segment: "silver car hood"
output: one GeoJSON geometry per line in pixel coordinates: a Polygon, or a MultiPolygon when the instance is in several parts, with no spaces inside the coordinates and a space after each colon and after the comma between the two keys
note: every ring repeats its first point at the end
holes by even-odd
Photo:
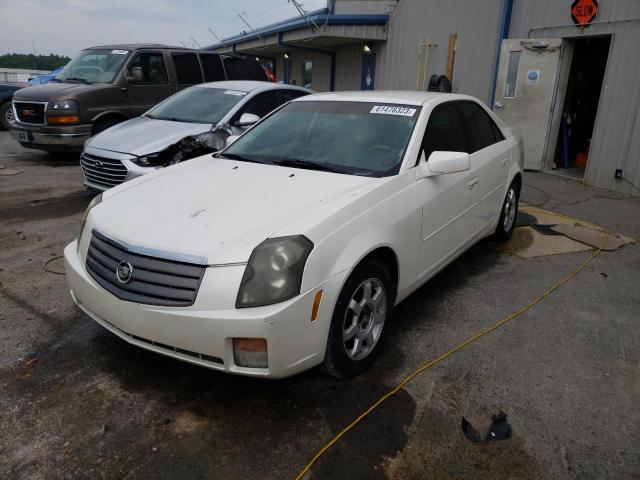
{"type": "Polygon", "coordinates": [[[186,137],[208,131],[212,128],[211,124],[190,123],[153,119],[145,117],[138,117],[118,124],[92,137],[85,147],[89,147],[130,154],[137,156],[158,152],[186,137]]]}

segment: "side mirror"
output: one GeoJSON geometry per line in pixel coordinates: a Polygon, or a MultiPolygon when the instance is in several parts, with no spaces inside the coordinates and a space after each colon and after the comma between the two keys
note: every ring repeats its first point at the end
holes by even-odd
{"type": "Polygon", "coordinates": [[[425,155],[423,150],[420,161],[418,166],[420,178],[425,178],[437,175],[455,173],[470,170],[471,163],[469,154],[462,152],[440,151],[436,151],[431,154],[428,160],[425,161],[425,155]]]}
{"type": "Polygon", "coordinates": [[[131,68],[127,77],[128,81],[133,83],[140,82],[144,80],[144,77],[142,67],[137,66],[131,68]]]}
{"type": "Polygon", "coordinates": [[[231,135],[226,138],[226,147],[227,147],[234,143],[239,137],[239,135],[231,135]]]}
{"type": "Polygon", "coordinates": [[[248,113],[243,113],[237,123],[237,126],[242,127],[247,127],[253,125],[259,121],[260,117],[254,114],[248,113]]]}

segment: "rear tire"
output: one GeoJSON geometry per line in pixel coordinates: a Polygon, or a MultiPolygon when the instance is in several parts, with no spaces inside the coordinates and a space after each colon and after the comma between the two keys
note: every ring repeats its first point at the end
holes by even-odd
{"type": "Polygon", "coordinates": [[[14,119],[13,118],[12,102],[8,101],[0,105],[0,125],[3,129],[8,130],[10,129],[9,121],[14,119]]]}
{"type": "Polygon", "coordinates": [[[518,206],[520,191],[517,181],[515,179],[510,185],[502,205],[499,221],[494,234],[495,239],[501,242],[507,242],[511,237],[515,228],[518,210],[518,206]]]}
{"type": "Polygon", "coordinates": [[[374,361],[380,350],[385,331],[384,327],[390,320],[395,299],[395,287],[391,276],[384,264],[377,260],[367,259],[357,266],[347,280],[338,297],[332,318],[327,344],[323,368],[329,374],[338,378],[352,378],[365,372],[374,361]]]}

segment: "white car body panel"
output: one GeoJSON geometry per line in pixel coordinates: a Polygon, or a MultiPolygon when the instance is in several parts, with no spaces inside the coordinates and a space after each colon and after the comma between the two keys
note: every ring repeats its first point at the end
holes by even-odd
{"type": "Polygon", "coordinates": [[[65,251],[65,265],[72,295],[81,308],[104,326],[131,343],[190,362],[234,373],[277,378],[289,376],[322,362],[335,301],[347,277],[365,256],[383,247],[397,259],[397,304],[481,238],[495,231],[508,186],[522,171],[522,139],[489,112],[506,139],[471,155],[471,170],[421,178],[415,165],[419,159],[421,142],[431,110],[441,102],[476,99],[462,95],[375,91],[320,94],[294,100],[358,101],[418,105],[423,106],[397,176],[373,178],[214,158],[209,155],[154,172],[104,192],[102,203],[91,210],[79,243],[70,244],[65,251]],[[86,272],[84,264],[91,232],[93,228],[114,239],[148,248],[204,257],[208,265],[194,305],[182,308],[169,308],[125,302],[104,291],[86,272]],[[314,245],[304,268],[300,296],[266,307],[234,308],[244,268],[254,248],[266,238],[304,234],[314,245]],[[231,337],[266,337],[269,347],[269,368],[250,369],[234,365],[231,337]],[[131,334],[167,345],[222,358],[223,365],[192,358],[134,339],[131,334]],[[317,321],[309,319],[315,292],[324,291],[317,321]]]}

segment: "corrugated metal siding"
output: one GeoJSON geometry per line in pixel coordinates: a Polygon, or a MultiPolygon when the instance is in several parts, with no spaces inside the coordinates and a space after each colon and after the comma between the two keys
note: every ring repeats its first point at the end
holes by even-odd
{"type": "Polygon", "coordinates": [[[601,0],[599,12],[594,24],[584,29],[572,25],[569,2],[558,2],[554,0],[517,0],[514,6],[510,31],[510,38],[525,38],[531,33],[531,38],[574,37],[611,34],[612,40],[594,131],[585,179],[585,183],[636,195],[640,193],[624,182],[614,178],[615,168],[623,168],[629,181],[640,186],[640,119],[637,112],[640,107],[640,20],[628,21],[640,18],[640,0],[601,0]]]}
{"type": "MultiPolygon", "coordinates": [[[[396,3],[394,0],[335,0],[335,14],[379,14],[388,13],[389,9],[396,3]]],[[[331,1],[327,2],[330,6],[331,1]]]]}
{"type": "Polygon", "coordinates": [[[428,75],[445,73],[449,35],[454,32],[458,33],[453,86],[454,92],[471,94],[485,101],[489,100],[491,89],[499,31],[503,0],[461,0],[445,2],[441,0],[402,0],[397,5],[389,24],[388,39],[385,45],[380,47],[377,71],[376,89],[414,89],[416,83],[419,42],[428,38],[439,45],[431,49],[428,70],[428,75]]]}
{"type": "Polygon", "coordinates": [[[361,44],[354,44],[341,47],[336,51],[336,82],[335,86],[337,91],[354,90],[360,90],[361,84],[361,68],[363,48],[361,44]]]}

